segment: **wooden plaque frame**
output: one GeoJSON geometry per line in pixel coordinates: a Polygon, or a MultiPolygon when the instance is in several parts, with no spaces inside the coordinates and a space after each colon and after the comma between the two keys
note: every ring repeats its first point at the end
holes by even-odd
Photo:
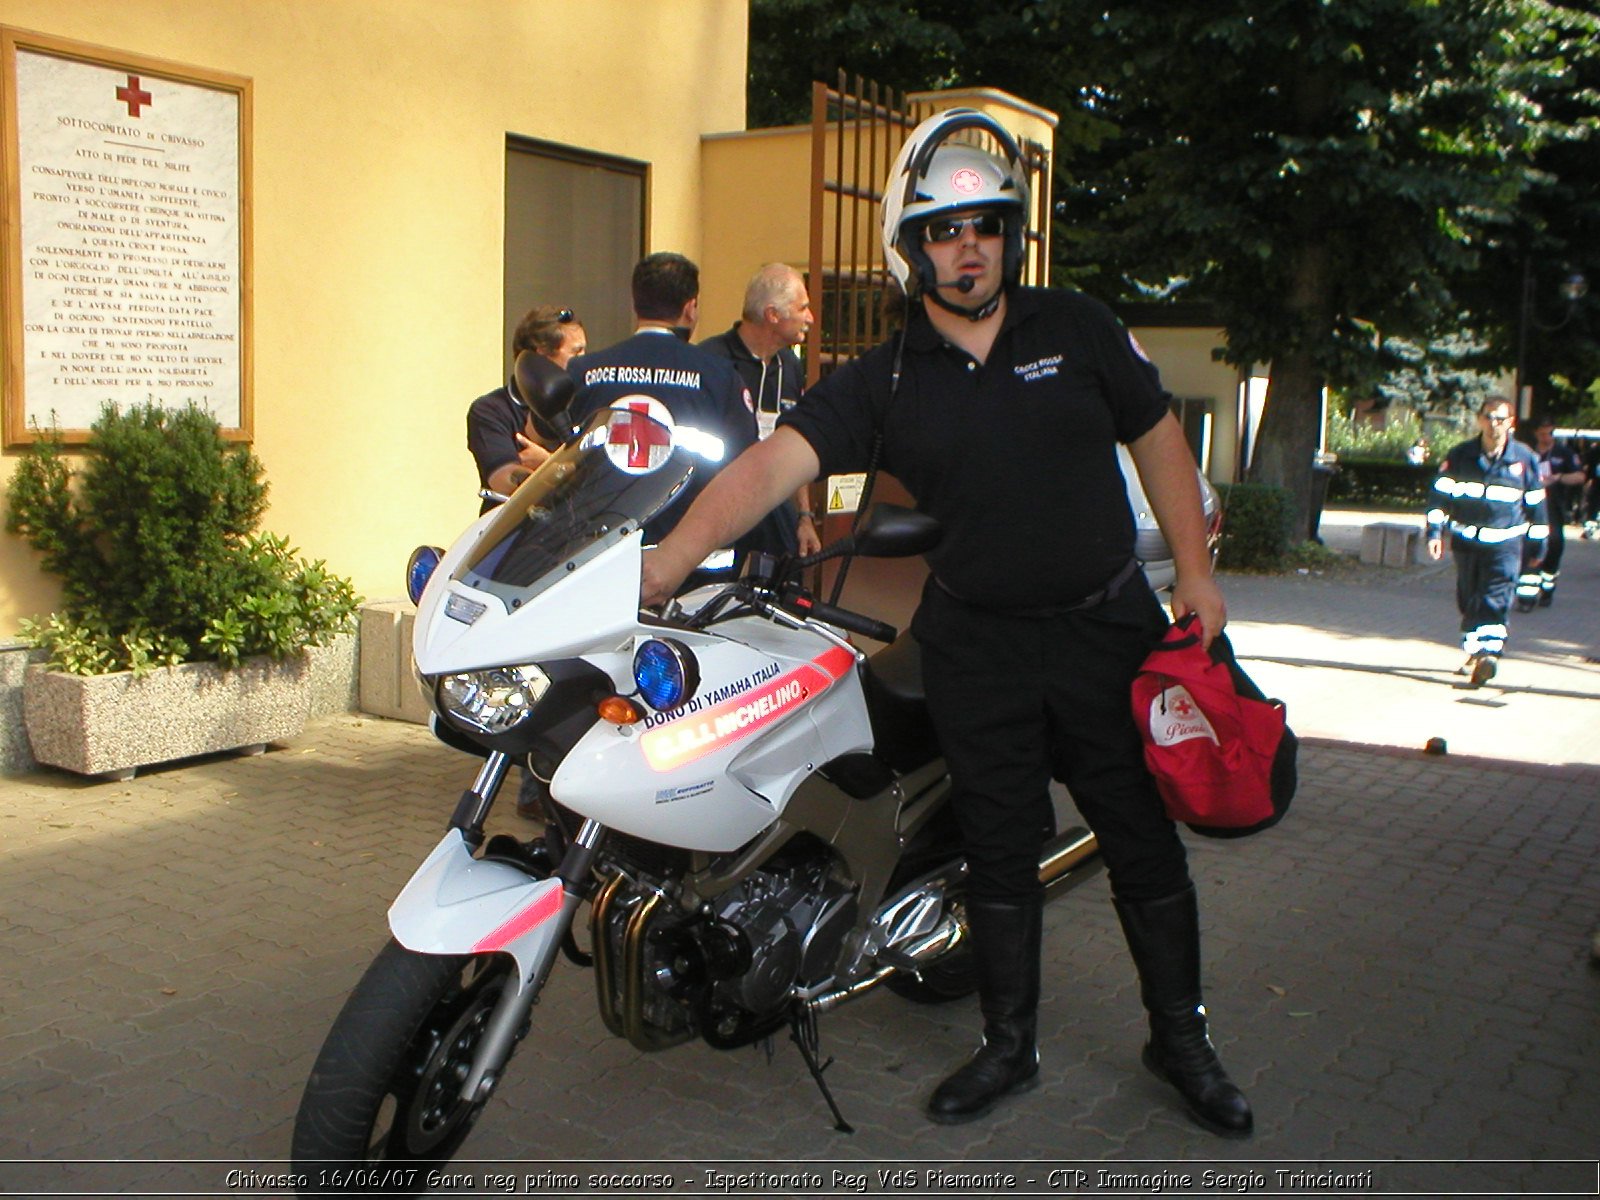
{"type": "Polygon", "coordinates": [[[151,400],[170,408],[192,401],[214,413],[230,441],[253,439],[252,354],[251,79],[0,26],[0,165],[5,187],[0,266],[4,300],[4,441],[7,448],[33,442],[38,428],[57,425],[68,444],[82,444],[104,401],[128,404],[151,400]],[[19,94],[19,71],[30,83],[29,95],[19,94]]]}

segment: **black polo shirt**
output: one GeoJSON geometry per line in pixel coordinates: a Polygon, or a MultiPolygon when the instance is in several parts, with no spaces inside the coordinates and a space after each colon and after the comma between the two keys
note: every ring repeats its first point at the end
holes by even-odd
{"type": "MultiPolygon", "coordinates": [[[[770,430],[779,415],[794,406],[804,390],[804,371],[799,357],[791,347],[783,347],[765,362],[753,355],[738,333],[739,321],[730,330],[697,343],[700,347],[730,361],[755,403],[759,426],[770,430]]],[[[746,536],[745,543],[751,548],[779,555],[796,553],[798,544],[797,537],[798,508],[790,497],[768,513],[746,536]]]]}
{"type": "Polygon", "coordinates": [[[475,399],[469,407],[467,419],[467,442],[478,469],[480,484],[486,486],[491,475],[502,466],[518,460],[519,450],[516,434],[526,434],[527,410],[504,386],[475,399]]]}
{"type": "Polygon", "coordinates": [[[596,411],[632,395],[646,395],[664,403],[677,425],[691,427],[722,442],[721,460],[697,460],[692,477],[682,493],[645,525],[646,543],[655,544],[671,530],[696,495],[719,469],[755,442],[757,429],[752,400],[730,363],[663,330],[645,329],[610,347],[572,360],[567,367],[578,386],[569,410],[578,425],[596,411]]]}
{"type": "Polygon", "coordinates": [[[791,408],[804,391],[804,370],[798,355],[792,347],[781,347],[771,358],[764,361],[753,354],[738,333],[740,321],[727,331],[701,341],[698,345],[710,352],[729,359],[753,397],[757,411],[778,414],[791,408]]]}
{"type": "Polygon", "coordinates": [[[1116,575],[1134,554],[1134,524],[1114,446],[1146,434],[1170,408],[1156,370],[1105,306],[1080,292],[1016,288],[1008,294],[1005,319],[986,364],[944,341],[919,307],[912,312],[898,396],[889,404],[895,337],[837,370],[808,391],[803,402],[780,420],[810,442],[826,475],[865,470],[875,430],[881,422],[886,432],[881,466],[904,483],[920,509],[940,519],[944,540],[927,558],[933,571],[952,592],[979,605],[1007,608],[1063,604],[1090,594],[1116,575]]]}

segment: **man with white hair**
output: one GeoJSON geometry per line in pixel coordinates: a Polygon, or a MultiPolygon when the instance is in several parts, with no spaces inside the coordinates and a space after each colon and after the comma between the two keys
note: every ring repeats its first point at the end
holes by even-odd
{"type": "MultiPolygon", "coordinates": [[[[729,330],[698,343],[702,348],[731,361],[754,400],[761,439],[771,435],[779,417],[797,403],[804,388],[804,370],[794,346],[804,340],[814,319],[804,279],[791,265],[776,262],[763,265],[747,284],[741,318],[729,330]]],[[[794,496],[772,511],[753,532],[752,541],[771,552],[809,554],[820,549],[821,516],[811,508],[809,487],[801,487],[794,496]]]]}

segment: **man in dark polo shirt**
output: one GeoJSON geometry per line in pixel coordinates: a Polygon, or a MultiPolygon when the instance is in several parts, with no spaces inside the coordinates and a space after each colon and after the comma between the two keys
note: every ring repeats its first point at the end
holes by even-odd
{"type": "MultiPolygon", "coordinates": [[[[690,481],[682,494],[644,526],[646,545],[662,539],[718,470],[758,440],[753,401],[729,362],[688,343],[698,319],[699,274],[696,265],[681,254],[658,252],[639,261],[630,281],[637,330],[632,336],[608,348],[576,358],[567,366],[578,387],[569,410],[579,425],[595,411],[631,397],[649,397],[666,406],[682,440],[698,458],[690,481]]],[[[732,577],[734,562],[729,556],[723,569],[699,573],[696,584],[719,576],[732,577]]]]}
{"type": "Polygon", "coordinates": [[[1195,464],[1153,367],[1105,307],[1079,294],[1019,287],[1028,192],[1015,143],[990,117],[959,108],[932,117],[911,134],[886,184],[882,232],[887,261],[912,303],[904,333],[836,370],[780,421],[775,434],[728,467],[645,563],[642,599],[659,602],[707,548],[739,533],[799,484],[819,475],[863,470],[881,429],[882,463],[945,528],[912,628],[921,649],[927,700],[952,777],[952,798],[970,865],[967,906],[985,1032],[978,1052],[935,1090],[926,1111],[942,1124],[973,1120],[1038,1081],[1036,1040],[1042,896],[1037,857],[1055,822],[1047,785],[1060,778],[1099,839],[1150,1021],[1145,1066],[1178,1089],[1195,1121],[1223,1136],[1248,1137],[1254,1126],[1249,1103],[1224,1072],[1209,1039],[1201,992],[1197,901],[1182,845],[1145,767],[1130,702],[1130,682],[1168,623],[1133,556],[1134,528],[1114,447],[1126,443],[1174,558],[1173,610],[1197,615],[1208,643],[1226,623],[1225,603],[1211,576],[1195,464]],[[1006,153],[1003,160],[947,138],[972,127],[989,132],[1006,153]]]}
{"type": "MultiPolygon", "coordinates": [[[[794,346],[805,339],[813,318],[805,282],[799,272],[783,262],[762,265],[746,286],[741,319],[725,332],[698,343],[709,352],[730,360],[754,400],[760,438],[772,435],[779,417],[797,404],[804,389],[804,368],[794,346]]],[[[822,522],[812,507],[808,486],[803,486],[796,495],[766,515],[752,533],[769,553],[807,555],[819,551],[822,522]]]]}

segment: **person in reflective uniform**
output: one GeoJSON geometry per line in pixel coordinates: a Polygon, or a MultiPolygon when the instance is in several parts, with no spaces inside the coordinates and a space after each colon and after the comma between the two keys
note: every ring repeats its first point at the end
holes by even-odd
{"type": "Polygon", "coordinates": [[[1528,443],[1539,465],[1540,478],[1544,485],[1548,517],[1549,537],[1543,548],[1542,560],[1531,560],[1540,543],[1525,539],[1523,571],[1517,585],[1517,610],[1521,612],[1552,606],[1564,554],[1565,526],[1569,513],[1576,513],[1581,506],[1582,489],[1586,475],[1581,457],[1572,444],[1556,439],[1554,419],[1541,415],[1530,422],[1528,443]]]}
{"type": "Polygon", "coordinates": [[[1150,1020],[1145,1066],[1177,1089],[1196,1121],[1222,1136],[1247,1137],[1254,1127],[1250,1105],[1217,1060],[1201,999],[1198,903],[1181,840],[1147,771],[1130,704],[1131,682],[1168,623],[1133,554],[1135,526],[1115,447],[1126,442],[1177,566],[1172,608],[1197,614],[1207,643],[1223,628],[1227,609],[1211,573],[1196,465],[1153,366],[1105,306],[1078,293],[1020,286],[1029,191],[1015,142],[990,117],[958,108],[929,118],[907,139],[886,185],[881,232],[887,261],[911,303],[903,333],[835,370],[779,421],[776,432],[726,470],[644,565],[643,600],[660,600],[710,543],[748,527],[778,499],[817,475],[863,471],[881,430],[883,465],[944,528],[914,622],[929,709],[952,777],[951,803],[961,829],[970,873],[966,905],[983,1022],[983,1044],[929,1098],[926,1115],[940,1124],[973,1121],[1038,1082],[1037,1026],[1043,897],[1037,862],[1055,823],[1049,781],[1061,779],[1099,840],[1150,1020]],[[950,138],[980,128],[1001,146],[1003,159],[950,138]]]}
{"type": "Polygon", "coordinates": [[[1460,670],[1478,687],[1495,677],[1508,635],[1508,616],[1527,544],[1527,562],[1537,569],[1548,534],[1546,495],[1535,453],[1511,436],[1516,421],[1510,400],[1493,396],[1481,404],[1478,416],[1480,435],[1450,449],[1432,486],[1434,505],[1427,514],[1428,553],[1435,561],[1442,556],[1444,531],[1448,527],[1457,573],[1456,599],[1460,614],[1461,644],[1468,658],[1460,670]]]}

